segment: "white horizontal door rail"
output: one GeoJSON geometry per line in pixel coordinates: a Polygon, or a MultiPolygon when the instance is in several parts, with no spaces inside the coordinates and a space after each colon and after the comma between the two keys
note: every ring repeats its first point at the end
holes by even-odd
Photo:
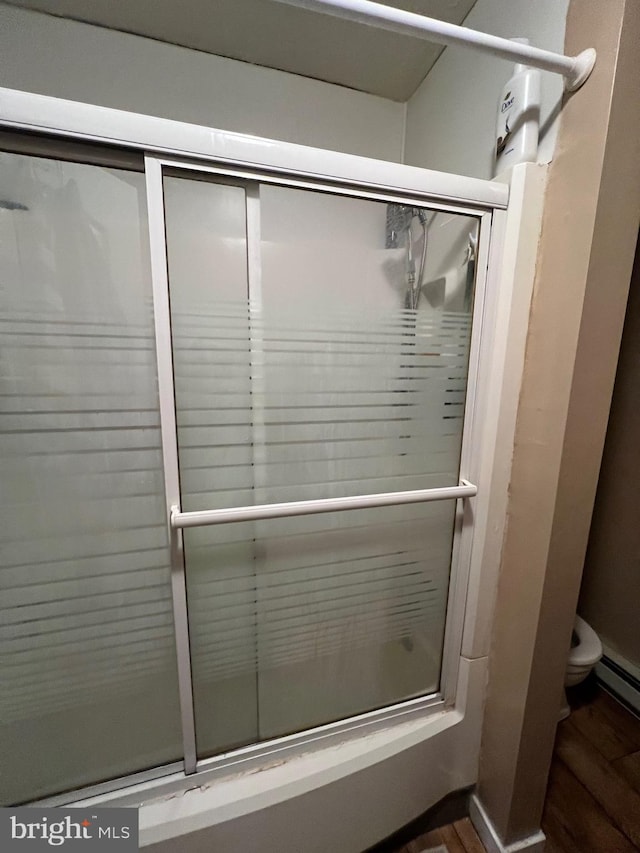
{"type": "Polygon", "coordinates": [[[593,48],[588,48],[576,56],[567,56],[542,49],[518,43],[511,40],[389,6],[367,0],[277,0],[282,3],[332,15],[446,45],[460,45],[489,53],[501,58],[517,60],[525,64],[563,75],[566,81],[567,91],[575,91],[587,80],[595,64],[596,52],[593,48]]]}
{"type": "Polygon", "coordinates": [[[96,142],[156,154],[194,158],[245,171],[250,168],[249,179],[261,178],[254,171],[267,172],[267,179],[274,176],[295,176],[296,181],[308,180],[342,184],[355,189],[362,187],[369,192],[410,195],[427,203],[444,203],[484,209],[507,209],[509,189],[505,183],[445,173],[347,154],[261,138],[182,122],[8,89],[0,87],[0,127],[66,137],[75,140],[96,142]]]}
{"type": "Polygon", "coordinates": [[[341,511],[474,497],[477,493],[477,487],[462,478],[457,486],[333,498],[246,506],[200,511],[182,512],[174,505],[171,510],[171,526],[175,529],[266,519],[273,519],[341,511]]]}

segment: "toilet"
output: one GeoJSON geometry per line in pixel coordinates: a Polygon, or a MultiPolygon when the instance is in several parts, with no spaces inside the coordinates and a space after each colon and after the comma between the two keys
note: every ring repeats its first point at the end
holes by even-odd
{"type": "MultiPolygon", "coordinates": [[[[603,652],[602,644],[597,634],[580,616],[576,615],[575,619],[570,651],[569,652],[565,677],[565,687],[572,687],[582,682],[589,674],[597,662],[601,659],[603,652]]],[[[561,710],[560,719],[564,719],[570,714],[570,707],[564,694],[564,704],[561,710]]]]}

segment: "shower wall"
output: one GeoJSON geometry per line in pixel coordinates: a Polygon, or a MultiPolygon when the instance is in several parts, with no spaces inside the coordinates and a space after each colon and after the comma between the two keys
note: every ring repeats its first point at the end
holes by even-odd
{"type": "MultiPolygon", "coordinates": [[[[513,63],[461,47],[447,47],[407,104],[405,163],[412,165],[482,178],[492,178],[497,104],[501,89],[513,73],[513,63]]],[[[562,53],[568,0],[509,0],[477,0],[464,22],[465,26],[507,38],[527,36],[535,46],[562,53]]],[[[539,162],[547,163],[552,159],[558,127],[563,85],[560,76],[542,72],[541,128],[539,162]]]]}
{"type": "Polygon", "coordinates": [[[0,76],[4,87],[85,102],[328,149],[401,162],[404,126],[404,105],[342,87],[145,38],[10,6],[0,3],[0,76]]]}
{"type": "MultiPolygon", "coordinates": [[[[510,63],[461,48],[447,47],[407,105],[298,76],[28,10],[0,4],[0,64],[3,86],[238,131],[476,177],[491,177],[497,98],[513,67],[510,63]]],[[[528,36],[535,45],[562,52],[568,0],[543,0],[534,4],[519,0],[507,4],[494,0],[477,0],[464,25],[506,37],[528,36]]],[[[555,75],[543,74],[540,161],[547,162],[553,157],[563,83],[555,75]]]]}

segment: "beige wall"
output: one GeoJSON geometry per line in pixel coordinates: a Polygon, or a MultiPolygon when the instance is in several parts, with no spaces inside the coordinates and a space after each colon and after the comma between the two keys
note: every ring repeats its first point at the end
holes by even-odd
{"type": "Polygon", "coordinates": [[[565,52],[573,54],[591,45],[599,50],[593,77],[565,103],[555,156],[550,169],[516,431],[507,523],[496,609],[480,770],[479,796],[500,837],[508,844],[534,834],[539,826],[555,732],[565,668],[603,446],[640,213],[640,102],[637,97],[640,56],[640,5],[634,0],[572,0],[568,13],[565,52]]]}
{"type": "Polygon", "coordinates": [[[599,633],[606,647],[636,667],[640,667],[640,528],[638,516],[640,499],[640,246],[636,254],[615,386],[585,566],[579,611],[599,633]]]}

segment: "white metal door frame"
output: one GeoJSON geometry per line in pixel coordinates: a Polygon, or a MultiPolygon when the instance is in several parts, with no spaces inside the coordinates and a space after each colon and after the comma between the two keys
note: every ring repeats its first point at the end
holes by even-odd
{"type": "MultiPolygon", "coordinates": [[[[216,772],[240,764],[259,762],[279,751],[308,747],[311,742],[342,737],[349,731],[384,725],[398,716],[413,715],[454,703],[465,610],[468,572],[473,538],[473,514],[466,498],[475,497],[478,489],[470,480],[474,466],[474,435],[481,427],[475,414],[476,387],[480,374],[480,349],[490,234],[491,213],[468,206],[428,201],[429,209],[478,217],[480,229],[478,242],[474,306],[460,466],[460,485],[451,487],[401,492],[219,509],[182,513],[179,486],[176,416],[172,357],[163,352],[171,344],[165,226],[162,178],[164,169],[183,171],[185,176],[195,173],[232,181],[239,179],[271,183],[335,194],[415,205],[426,204],[419,196],[382,194],[364,186],[356,188],[301,178],[298,174],[271,176],[252,169],[240,170],[215,163],[205,164],[148,155],[144,159],[147,180],[158,364],[169,533],[172,541],[172,582],[176,625],[178,664],[185,752],[185,774],[205,769],[216,772]],[[195,732],[193,721],[193,693],[189,652],[184,555],[182,544],[182,529],[190,527],[354,509],[457,498],[457,504],[439,692],[287,736],[247,746],[222,755],[200,760],[196,759],[195,732]]],[[[248,257],[253,260],[248,269],[250,293],[259,285],[259,260],[253,239],[248,246],[248,257]]]]}
{"type": "Polygon", "coordinates": [[[0,127],[51,135],[78,141],[92,142],[164,156],[189,158],[208,162],[215,161],[231,168],[258,169],[274,175],[293,175],[336,183],[343,182],[347,186],[372,188],[376,191],[404,192],[443,204],[452,203],[485,210],[507,209],[510,189],[507,184],[451,174],[267,139],[67,100],[8,89],[0,87],[0,127]]]}

